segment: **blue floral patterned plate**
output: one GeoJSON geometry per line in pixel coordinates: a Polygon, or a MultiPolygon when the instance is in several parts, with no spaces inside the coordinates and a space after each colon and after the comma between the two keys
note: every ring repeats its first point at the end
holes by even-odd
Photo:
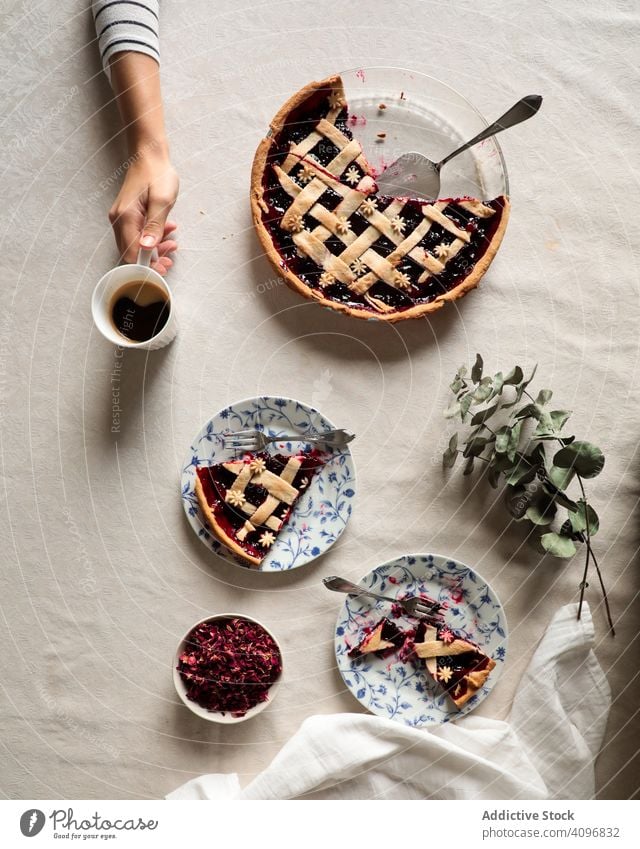
{"type": "MultiPolygon", "coordinates": [[[[472,569],[457,561],[439,555],[419,554],[402,556],[373,569],[358,583],[384,595],[401,597],[423,593],[448,605],[445,616],[447,624],[478,645],[497,662],[484,687],[460,709],[433,680],[427,671],[411,661],[400,662],[395,654],[382,659],[369,654],[356,659],[348,656],[349,648],[359,644],[363,627],[374,625],[384,616],[391,618],[390,605],[367,598],[346,596],[336,625],[335,650],[339,670],[349,690],[372,713],[415,727],[447,722],[469,713],[492,691],[501,673],[507,650],[507,626],[504,610],[493,588],[472,569]]],[[[393,619],[403,630],[415,627],[417,620],[404,616],[393,619]]]]}
{"type": "MultiPolygon", "coordinates": [[[[233,451],[223,449],[223,436],[227,433],[251,429],[259,430],[270,436],[298,433],[312,435],[335,428],[333,424],[312,407],[296,400],[267,396],[263,396],[238,402],[220,411],[202,427],[189,449],[181,474],[181,490],[184,508],[191,527],[207,547],[234,565],[247,566],[212,535],[200,512],[194,489],[196,466],[223,462],[236,456],[233,451]]],[[[341,535],[350,516],[355,492],[355,474],[352,456],[347,447],[333,453],[321,470],[316,473],[307,491],[301,496],[286,526],[279,534],[276,542],[261,564],[260,571],[267,572],[288,570],[304,566],[326,552],[341,535]]],[[[293,453],[305,447],[303,443],[295,442],[268,446],[273,453],[293,453]]]]}

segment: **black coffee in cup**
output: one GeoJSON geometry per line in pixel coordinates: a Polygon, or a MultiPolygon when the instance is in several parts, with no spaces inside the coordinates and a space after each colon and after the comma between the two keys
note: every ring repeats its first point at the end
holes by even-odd
{"type": "Polygon", "coordinates": [[[118,332],[127,339],[136,342],[146,342],[159,333],[165,326],[169,318],[170,306],[167,294],[161,287],[154,282],[141,280],[135,280],[127,283],[115,292],[111,302],[110,313],[113,324],[118,332]]]}

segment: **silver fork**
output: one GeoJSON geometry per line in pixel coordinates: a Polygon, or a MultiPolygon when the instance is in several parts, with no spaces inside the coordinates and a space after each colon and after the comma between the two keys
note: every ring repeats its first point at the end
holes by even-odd
{"type": "Polygon", "coordinates": [[[344,447],[355,438],[355,434],[351,434],[342,429],[336,429],[310,436],[301,434],[287,435],[281,435],[269,437],[262,432],[255,430],[242,431],[223,435],[223,445],[225,449],[249,452],[263,451],[269,444],[283,442],[302,442],[312,444],[320,444],[339,449],[344,447]]]}
{"type": "Polygon", "coordinates": [[[337,576],[332,576],[323,579],[323,583],[327,589],[337,592],[350,594],[356,596],[366,596],[400,606],[408,615],[422,617],[430,620],[435,624],[440,624],[444,621],[441,611],[441,605],[435,601],[431,604],[423,599],[417,597],[401,600],[378,594],[337,576]]]}

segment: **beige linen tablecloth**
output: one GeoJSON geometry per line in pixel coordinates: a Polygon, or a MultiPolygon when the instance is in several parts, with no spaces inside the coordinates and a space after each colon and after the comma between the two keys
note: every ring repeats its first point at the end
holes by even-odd
{"type": "Polygon", "coordinates": [[[431,550],[459,557],[490,579],[505,604],[510,626],[509,656],[501,683],[477,713],[500,720],[507,716],[516,685],[554,611],[576,598],[582,565],[539,558],[486,484],[441,471],[439,458],[448,432],[442,415],[453,370],[480,349],[492,370],[539,362],[540,385],[554,388],[559,407],[574,409],[573,430],[603,447],[608,459],[603,474],[588,486],[603,526],[596,540],[618,622],[618,638],[609,638],[596,585],[588,589],[596,630],[596,650],[615,697],[597,775],[600,796],[626,799],[640,788],[637,519],[638,207],[638,11],[631,3],[421,2],[343,2],[253,4],[164,1],[162,13],[163,78],[173,155],[183,183],[178,207],[181,251],[171,278],[178,300],[181,332],[174,346],[159,353],[118,356],[92,329],[88,302],[95,281],[116,259],[106,214],[125,167],[117,113],[98,60],[90,15],[78,2],[19,4],[4,9],[1,27],[3,198],[1,219],[4,298],[1,320],[2,484],[0,791],[6,797],[159,797],[198,774],[238,772],[243,785],[264,768],[307,716],[360,710],[336,673],[331,640],[338,601],[319,586],[321,576],[338,573],[357,579],[374,565],[402,552],[431,550]],[[247,193],[251,155],[269,119],[286,96],[306,82],[345,68],[370,65],[411,66],[452,83],[491,118],[525,93],[540,92],[546,99],[537,119],[501,137],[511,179],[513,214],[502,249],[478,292],[431,319],[394,327],[352,322],[304,302],[275,280],[251,230],[247,193]],[[201,423],[226,403],[262,392],[292,396],[316,405],[331,419],[356,431],[357,502],[350,526],[329,555],[291,574],[260,575],[232,567],[209,555],[185,522],[177,483],[185,451],[201,423]],[[229,609],[245,611],[269,623],[287,648],[288,675],[276,703],[255,720],[229,729],[200,721],[178,702],[171,680],[171,660],[179,636],[200,616],[229,609]],[[115,388],[120,432],[111,432],[115,388]]]}

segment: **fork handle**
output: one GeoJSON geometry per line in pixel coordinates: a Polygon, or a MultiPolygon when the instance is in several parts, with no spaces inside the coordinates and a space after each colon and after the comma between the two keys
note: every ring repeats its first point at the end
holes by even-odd
{"type": "Polygon", "coordinates": [[[351,594],[358,596],[363,595],[371,597],[380,600],[389,602],[393,604],[397,604],[397,599],[384,596],[366,589],[338,576],[332,576],[323,579],[323,583],[327,589],[337,592],[351,594]]]}
{"type": "Polygon", "coordinates": [[[341,430],[336,430],[314,436],[297,435],[289,436],[285,435],[267,438],[267,442],[270,444],[278,442],[303,442],[311,444],[326,444],[335,447],[341,447],[352,441],[355,437],[355,435],[347,433],[341,430]]]}

